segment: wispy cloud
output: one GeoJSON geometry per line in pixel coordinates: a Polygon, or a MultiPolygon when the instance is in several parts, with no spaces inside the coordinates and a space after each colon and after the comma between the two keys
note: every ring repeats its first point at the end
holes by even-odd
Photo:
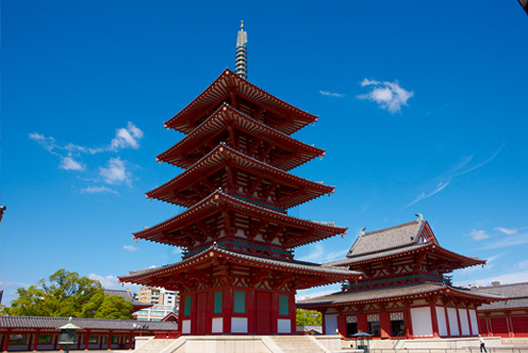
{"type": "Polygon", "coordinates": [[[103,193],[107,192],[117,194],[117,191],[116,191],[104,186],[98,186],[96,187],[89,187],[81,189],[81,192],[84,193],[103,193]]]}
{"type": "Polygon", "coordinates": [[[348,248],[343,249],[336,251],[328,251],[322,243],[317,243],[315,244],[309,245],[309,253],[305,255],[298,258],[298,260],[302,261],[315,262],[321,263],[330,261],[335,260],[339,258],[343,258],[348,250],[348,248]]]}
{"type": "Polygon", "coordinates": [[[484,230],[472,230],[469,235],[473,240],[478,241],[479,241],[490,238],[490,235],[484,230]]]}
{"type": "Polygon", "coordinates": [[[494,160],[503,148],[503,144],[492,156],[483,161],[473,165],[471,163],[474,159],[474,155],[464,156],[446,173],[433,179],[431,191],[423,191],[416,196],[415,199],[403,208],[407,208],[444,190],[452,181],[456,177],[462,176],[478,169],[494,160]]]}
{"type": "Polygon", "coordinates": [[[139,250],[139,248],[131,245],[125,245],[124,244],[123,249],[130,252],[135,252],[139,250]]]}
{"type": "Polygon", "coordinates": [[[371,86],[371,90],[366,94],[358,95],[357,99],[368,100],[377,103],[379,107],[388,111],[393,114],[401,112],[401,106],[408,106],[407,101],[414,96],[414,92],[408,91],[401,87],[397,81],[393,82],[386,81],[382,82],[365,78],[361,83],[361,87],[371,86]]]}
{"type": "Polygon", "coordinates": [[[61,160],[61,163],[59,167],[60,169],[69,170],[77,170],[81,171],[84,170],[84,166],[80,163],[75,160],[71,156],[67,155],[69,156],[60,156],[61,160]]]}
{"type": "Polygon", "coordinates": [[[126,167],[124,162],[119,157],[115,158],[111,158],[107,163],[107,167],[100,167],[100,174],[103,178],[104,182],[108,184],[118,184],[124,182],[130,185],[130,178],[131,176],[126,167]]]}
{"type": "Polygon", "coordinates": [[[513,229],[506,228],[502,227],[495,227],[494,229],[507,235],[512,235],[517,233],[517,230],[513,229]]]}
{"type": "Polygon", "coordinates": [[[109,289],[109,288],[113,288],[114,289],[119,288],[119,285],[117,277],[113,275],[102,276],[94,273],[90,273],[88,276],[90,279],[99,281],[103,287],[109,289]]]}
{"type": "Polygon", "coordinates": [[[330,91],[324,91],[320,90],[319,92],[321,95],[335,97],[339,98],[343,98],[345,95],[345,94],[329,92],[330,91]]]}
{"type": "Polygon", "coordinates": [[[498,249],[511,247],[523,245],[528,244],[528,232],[524,232],[520,233],[516,233],[509,235],[505,236],[503,235],[497,238],[492,241],[487,243],[483,246],[476,249],[477,250],[498,249]]]}

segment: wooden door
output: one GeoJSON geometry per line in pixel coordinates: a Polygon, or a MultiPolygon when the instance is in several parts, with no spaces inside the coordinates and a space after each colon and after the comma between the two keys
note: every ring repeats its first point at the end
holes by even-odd
{"type": "Polygon", "coordinates": [[[256,301],[255,305],[256,309],[256,334],[260,334],[264,335],[271,334],[271,294],[267,292],[256,292],[256,301]]]}
{"type": "Polygon", "coordinates": [[[206,332],[206,317],[207,297],[207,293],[201,293],[197,295],[196,312],[197,312],[196,319],[196,334],[199,335],[204,335],[206,332]]]}

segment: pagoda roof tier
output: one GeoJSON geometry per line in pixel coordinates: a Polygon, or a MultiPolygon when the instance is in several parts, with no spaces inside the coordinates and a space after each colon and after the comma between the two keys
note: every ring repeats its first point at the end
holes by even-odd
{"type": "MultiPolygon", "coordinates": [[[[309,161],[318,156],[325,155],[325,150],[304,143],[266,125],[235,109],[228,104],[224,104],[184,138],[168,150],[158,155],[157,160],[172,164],[182,168],[188,168],[207,152],[207,147],[212,148],[220,142],[215,140],[228,140],[236,138],[229,133],[228,129],[234,129],[251,136],[252,141],[245,141],[247,146],[236,146],[236,148],[244,148],[243,152],[256,152],[256,148],[264,141],[273,147],[276,158],[271,159],[270,164],[281,169],[290,170],[309,161]]],[[[229,145],[235,145],[235,141],[229,141],[229,145]]]]}
{"type": "Polygon", "coordinates": [[[361,279],[361,273],[342,268],[301,261],[286,261],[244,254],[232,251],[213,245],[198,253],[177,263],[136,271],[130,271],[128,275],[118,276],[119,282],[125,282],[153,286],[167,285],[162,281],[171,282],[172,287],[177,287],[180,281],[187,281],[186,276],[179,277],[180,274],[186,274],[193,270],[202,268],[225,262],[251,268],[277,272],[291,275],[288,279],[293,279],[297,290],[349,280],[361,279]]]}
{"type": "Polygon", "coordinates": [[[478,293],[465,289],[438,282],[426,282],[421,283],[361,291],[347,292],[339,292],[328,295],[302,300],[295,304],[299,307],[309,309],[325,307],[331,307],[353,305],[359,305],[380,302],[395,300],[411,300],[423,298],[433,295],[449,295],[454,297],[472,299],[487,303],[505,300],[505,297],[483,293],[478,293]]]}
{"type": "MultiPolygon", "coordinates": [[[[247,156],[225,145],[220,145],[184,172],[166,183],[146,193],[147,198],[153,198],[186,207],[190,207],[207,195],[219,187],[228,187],[228,189],[236,189],[240,187],[235,180],[234,173],[243,172],[254,177],[248,177],[246,191],[241,193],[234,191],[248,198],[256,198],[252,195],[260,186],[262,189],[265,181],[267,189],[275,189],[275,185],[279,185],[278,194],[278,200],[275,205],[282,209],[287,209],[316,198],[322,195],[332,193],[335,187],[312,181],[296,176],[247,156]],[[229,177],[219,179],[228,185],[215,185],[208,179],[221,171],[229,177]]],[[[267,199],[264,203],[268,203],[267,199]]]]}
{"type": "Polygon", "coordinates": [[[383,261],[393,259],[400,259],[404,257],[409,257],[411,262],[415,260],[410,257],[419,253],[423,253],[427,254],[427,261],[435,260],[435,268],[438,272],[443,273],[451,272],[456,269],[477,265],[482,265],[486,263],[486,260],[482,260],[474,257],[469,257],[461,255],[443,248],[433,241],[419,244],[412,244],[400,247],[362,255],[331,261],[326,264],[336,266],[344,266],[351,267],[364,265],[370,263],[380,263],[383,261]]]}
{"type": "MultiPolygon", "coordinates": [[[[281,243],[284,248],[292,248],[322,240],[338,234],[346,233],[346,228],[337,226],[333,223],[310,221],[290,216],[282,212],[275,211],[246,200],[242,200],[233,195],[228,195],[220,191],[216,191],[189,209],[159,224],[141,231],[134,233],[134,238],[141,238],[151,241],[184,247],[188,247],[187,239],[189,235],[184,231],[189,227],[217,214],[226,214],[231,211],[237,214],[266,223],[271,222],[278,224],[278,228],[284,235],[285,241],[281,243]]],[[[217,240],[212,238],[211,242],[217,240]]]]}
{"type": "Polygon", "coordinates": [[[227,68],[212,84],[180,112],[165,123],[165,127],[172,128],[187,134],[193,130],[224,101],[231,101],[232,105],[236,106],[236,102],[242,98],[247,102],[253,106],[254,113],[249,115],[258,115],[260,119],[264,119],[266,124],[275,128],[280,131],[289,135],[302,128],[306,125],[317,120],[317,116],[313,115],[291,105],[279,99],[238,76],[227,68]]]}

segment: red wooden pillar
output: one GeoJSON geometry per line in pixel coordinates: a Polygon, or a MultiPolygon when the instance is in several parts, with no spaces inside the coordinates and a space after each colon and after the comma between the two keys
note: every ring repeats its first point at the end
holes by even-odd
{"type": "Polygon", "coordinates": [[[33,346],[33,351],[37,351],[38,345],[38,341],[40,333],[40,329],[39,331],[38,328],[35,334],[35,340],[33,346]]]}
{"type": "Polygon", "coordinates": [[[248,289],[246,292],[246,313],[248,322],[247,327],[247,333],[250,334],[254,334],[256,331],[255,308],[256,299],[255,297],[255,293],[254,289],[248,289]]]}
{"type": "Polygon", "coordinates": [[[270,317],[271,323],[270,322],[271,332],[273,334],[277,334],[278,332],[278,327],[279,305],[279,294],[275,291],[271,292],[271,313],[270,317]]]}
{"type": "Polygon", "coordinates": [[[33,335],[29,333],[27,336],[28,338],[28,342],[27,351],[31,351],[32,341],[33,335]]]}
{"type": "Polygon", "coordinates": [[[4,341],[3,350],[4,352],[8,351],[10,339],[11,331],[12,330],[8,329],[4,336],[4,341]]]}
{"type": "Polygon", "coordinates": [[[437,299],[436,295],[434,295],[427,301],[429,301],[431,314],[432,325],[433,333],[433,337],[439,337],[438,320],[436,310],[436,303],[437,299]]]}
{"type": "Polygon", "coordinates": [[[381,310],[379,314],[380,324],[380,337],[383,339],[387,339],[391,337],[392,332],[391,328],[390,315],[386,310],[386,303],[380,303],[379,305],[381,310]]]}
{"type": "Polygon", "coordinates": [[[291,325],[291,334],[296,334],[297,329],[296,328],[296,314],[295,307],[296,309],[295,303],[295,299],[296,291],[295,291],[290,295],[289,296],[289,306],[291,325]]]}
{"type": "Polygon", "coordinates": [[[510,312],[506,311],[505,311],[507,326],[509,337],[514,337],[513,326],[512,324],[510,312]]]}
{"type": "Polygon", "coordinates": [[[460,304],[460,302],[456,302],[456,307],[455,305],[456,311],[457,320],[459,331],[459,336],[462,336],[462,328],[461,323],[460,316],[458,308],[460,304]]]}
{"type": "Polygon", "coordinates": [[[132,348],[134,337],[133,333],[130,333],[129,335],[128,350],[132,350],[132,348]]]}
{"type": "Polygon", "coordinates": [[[99,345],[99,349],[101,350],[102,348],[104,336],[100,334],[98,335],[99,345]]]}
{"type": "Polygon", "coordinates": [[[346,337],[348,336],[347,332],[346,315],[341,311],[343,310],[339,310],[337,319],[337,323],[338,331],[342,336],[346,337]]]}
{"type": "Polygon", "coordinates": [[[321,312],[322,316],[322,334],[325,335],[326,335],[326,326],[325,322],[326,324],[325,315],[326,309],[320,309],[319,311],[321,312]]]}
{"type": "Polygon", "coordinates": [[[368,327],[367,316],[365,313],[361,312],[362,313],[358,313],[357,318],[358,331],[364,332],[368,332],[368,327]]]}
{"type": "Polygon", "coordinates": [[[57,346],[58,342],[59,334],[54,334],[53,337],[53,350],[57,350],[57,346]]]}
{"type": "Polygon", "coordinates": [[[233,301],[233,297],[232,288],[230,287],[225,287],[224,289],[223,302],[223,333],[226,334],[230,334],[231,332],[231,320],[233,308],[232,309],[233,301]]]}
{"type": "Polygon", "coordinates": [[[403,302],[405,306],[404,315],[404,319],[405,335],[406,339],[410,339],[413,338],[412,321],[410,310],[411,301],[404,300],[403,302]]]}
{"type": "Polygon", "coordinates": [[[85,340],[84,349],[85,351],[88,350],[89,344],[90,331],[88,329],[85,335],[85,340]]]}
{"type": "Polygon", "coordinates": [[[448,304],[444,303],[444,312],[446,324],[447,334],[448,337],[451,337],[451,333],[449,319],[447,309],[447,305],[448,304]]]}
{"type": "Polygon", "coordinates": [[[469,335],[472,336],[473,336],[473,332],[471,320],[469,304],[468,306],[467,304],[466,308],[467,316],[469,331],[469,335]]]}
{"type": "Polygon", "coordinates": [[[111,350],[112,336],[112,332],[111,330],[108,334],[108,339],[107,350],[111,350]]]}

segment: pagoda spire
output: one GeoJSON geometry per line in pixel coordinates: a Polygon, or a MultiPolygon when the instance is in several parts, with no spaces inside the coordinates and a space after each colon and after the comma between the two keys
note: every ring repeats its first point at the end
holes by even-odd
{"type": "Polygon", "coordinates": [[[245,22],[241,21],[240,29],[237,38],[236,53],[235,68],[235,72],[238,76],[242,78],[247,79],[247,49],[246,45],[247,41],[247,32],[244,31],[244,23],[245,22]]]}

